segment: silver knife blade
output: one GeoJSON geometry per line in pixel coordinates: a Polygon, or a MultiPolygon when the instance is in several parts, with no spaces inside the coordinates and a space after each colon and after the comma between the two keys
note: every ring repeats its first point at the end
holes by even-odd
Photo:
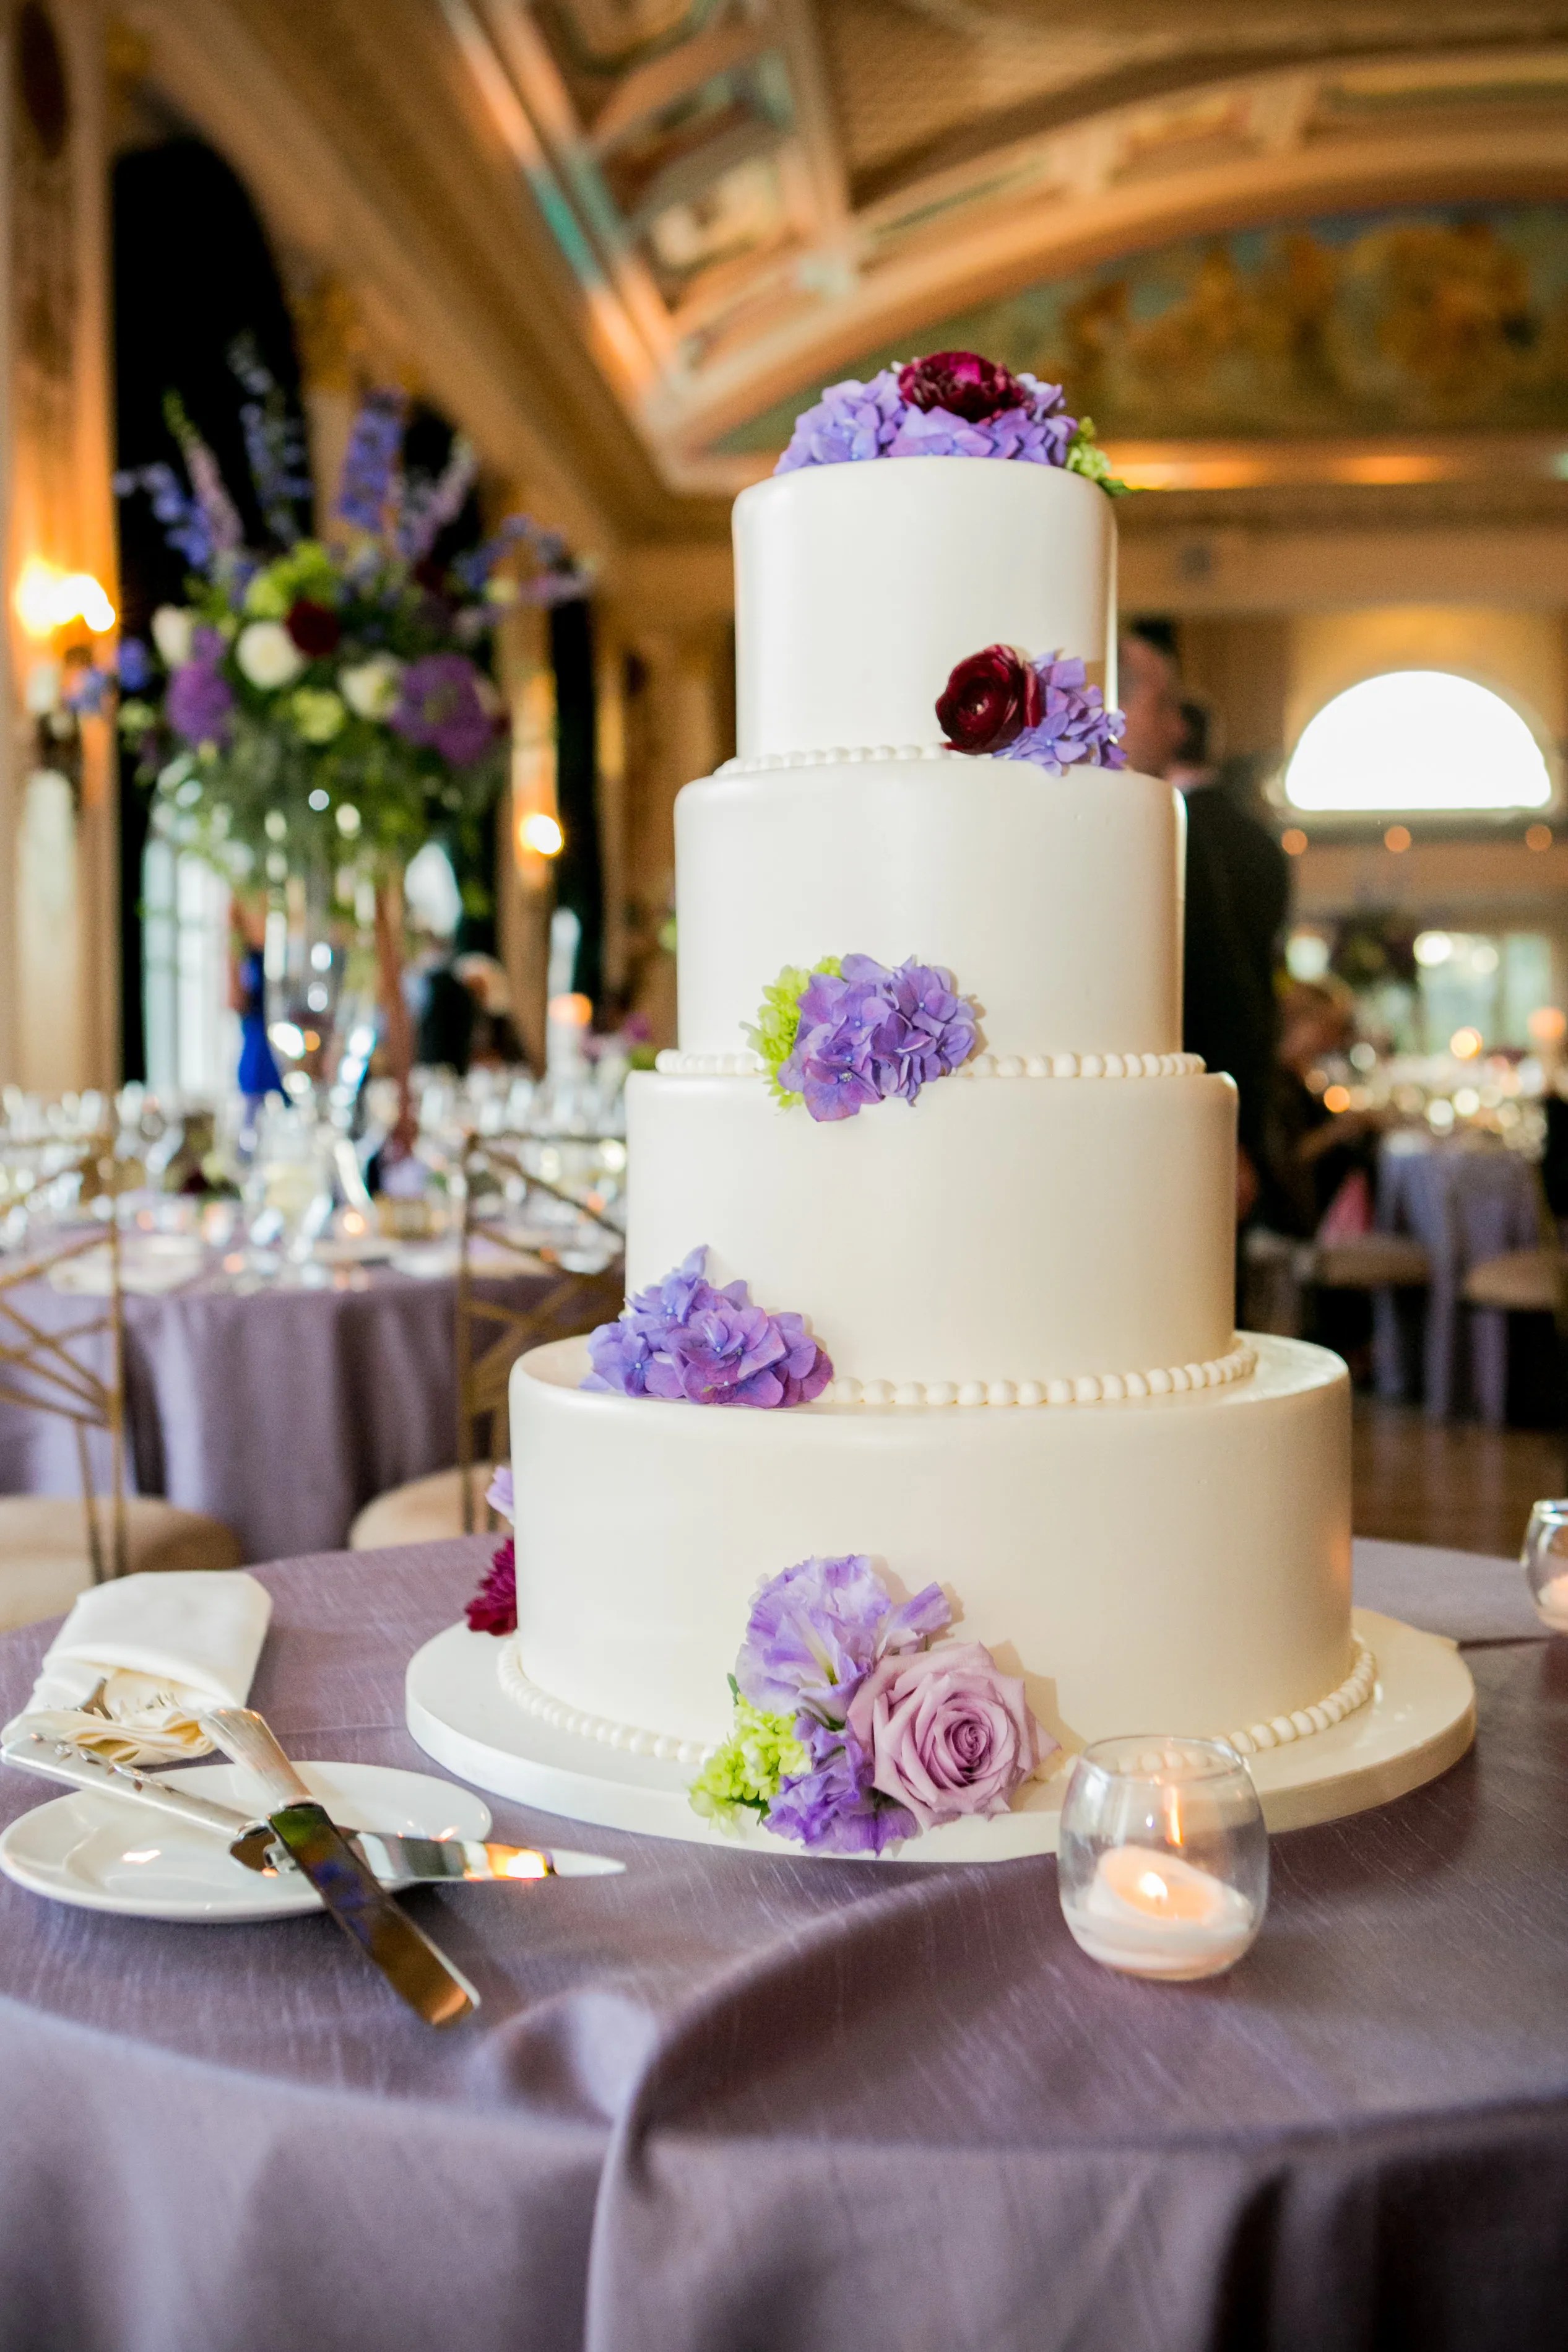
{"type": "MultiPolygon", "coordinates": [[[[584,1876],[623,1873],[625,1864],[612,1859],[568,1851],[520,1848],[489,1842],[424,1839],[344,1829],[344,1839],[382,1884],[391,1887],[415,1883],[535,1883],[552,1876],[584,1876]]],[[[262,1874],[275,1874],[279,1865],[295,1867],[267,1823],[253,1827],[231,1843],[229,1852],[246,1867],[262,1874]]]]}
{"type": "Polygon", "coordinates": [[[230,1757],[256,1773],[267,1795],[270,1823],[298,1867],[304,1871],[338,1924],[417,2015],[436,2028],[455,2024],[479,2009],[479,1996],[470,1982],[397,1906],[305,1786],[262,1717],[253,1710],[225,1707],[203,1715],[202,1725],[230,1757]]]}

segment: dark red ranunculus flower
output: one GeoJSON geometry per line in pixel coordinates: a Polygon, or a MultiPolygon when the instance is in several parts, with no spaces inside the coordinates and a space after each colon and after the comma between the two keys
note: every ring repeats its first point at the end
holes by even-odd
{"type": "Polygon", "coordinates": [[[501,1636],[517,1631],[515,1543],[509,1537],[497,1548],[490,1566],[477,1591],[466,1605],[465,1614],[470,1630],[501,1636]]]}
{"type": "Polygon", "coordinates": [[[973,756],[995,752],[1013,742],[1027,729],[1038,725],[1045,713],[1040,678],[1029,662],[1014,648],[997,643],[956,664],[935,709],[950,747],[973,756]]]}
{"type": "Polygon", "coordinates": [[[329,607],[312,599],[300,597],[294,602],[286,616],[286,627],[298,650],[311,659],[324,657],[335,650],[341,637],[341,625],[336,613],[329,607]]]}
{"type": "Polygon", "coordinates": [[[427,554],[413,565],[411,575],[414,582],[432,595],[441,595],[444,590],[447,577],[447,567],[432,554],[427,554]]]}
{"type": "Polygon", "coordinates": [[[943,352],[906,363],[897,378],[900,395],[907,404],[926,412],[939,407],[971,423],[981,422],[999,413],[1028,404],[1025,391],[1008,369],[971,352],[943,352]]]}

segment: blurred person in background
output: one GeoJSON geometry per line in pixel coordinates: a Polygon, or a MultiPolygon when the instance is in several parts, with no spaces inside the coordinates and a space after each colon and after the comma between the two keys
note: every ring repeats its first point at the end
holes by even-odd
{"type": "Polygon", "coordinates": [[[1371,1182],[1384,1116],[1374,1109],[1333,1111],[1325,1105],[1322,1064],[1348,1052],[1355,1037],[1355,1005],[1349,991],[1337,982],[1288,982],[1281,997],[1280,1037],[1268,1114],[1268,1143],[1259,1207],[1260,1220],[1273,1231],[1301,1239],[1312,1237],[1350,1179],[1358,1175],[1365,1188],[1365,1225],[1370,1223],[1371,1182]]]}
{"type": "Polygon", "coordinates": [[[1121,640],[1118,690],[1127,722],[1123,742],[1134,770],[1167,778],[1185,796],[1188,821],[1184,943],[1183,1044],[1213,1071],[1228,1072],[1239,1087],[1238,1215],[1244,1221],[1258,1200],[1265,1158],[1276,1027],[1273,974],[1278,943],[1289,908],[1289,864],[1273,835],[1225,781],[1211,758],[1210,719],[1202,704],[1183,698],[1173,635],[1166,625],[1134,625],[1121,640]]]}

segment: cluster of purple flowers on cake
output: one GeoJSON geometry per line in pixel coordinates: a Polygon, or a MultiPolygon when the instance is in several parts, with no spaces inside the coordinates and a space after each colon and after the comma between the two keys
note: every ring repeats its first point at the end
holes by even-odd
{"type": "Polygon", "coordinates": [[[827,388],[819,401],[800,415],[776,471],[879,458],[932,456],[1009,459],[1080,471],[1114,492],[1124,486],[1110,482],[1105,459],[1094,442],[1092,423],[1066,413],[1062,390],[967,352],[945,352],[877,373],[868,383],[852,379],[827,388]]]}
{"type": "Polygon", "coordinates": [[[978,1034],[974,1006],[956,992],[952,972],[912,959],[892,969],[868,955],[830,959],[809,974],[788,970],[769,992],[758,1026],[749,1033],[773,1075],[775,1089],[787,1103],[802,1099],[813,1120],[834,1121],[856,1116],[863,1108],[896,1097],[914,1104],[923,1087],[956,1070],[975,1051],[978,1034]]]}
{"type": "Polygon", "coordinates": [[[1033,762],[1059,774],[1077,763],[1119,769],[1127,764],[1120,740],[1126,722],[1121,710],[1106,709],[1101,688],[1088,682],[1084,661],[1052,652],[1032,660],[1013,647],[998,643],[956,664],[935,709],[950,748],[973,756],[985,755],[1033,762]]]}
{"type": "Polygon", "coordinates": [[[735,1670],[736,1730],[708,1760],[691,1790],[695,1810],[727,1825],[749,1810],[772,1832],[820,1851],[866,1853],[964,1815],[1001,1813],[1054,1742],[1041,1731],[1028,1705],[1022,1678],[1004,1674],[979,1643],[935,1640],[952,1623],[950,1603],[935,1582],[899,1603],[865,1555],[808,1559],[763,1583],[754,1600],[735,1670]]]}
{"type": "Polygon", "coordinates": [[[597,1327],[588,1340],[592,1370],[581,1385],[586,1389],[703,1404],[776,1408],[810,1402],[832,1379],[832,1365],[798,1313],[772,1314],[755,1305],[743,1279],[717,1288],[706,1279],[706,1246],[695,1248],[679,1267],[631,1299],[618,1320],[597,1327]]]}

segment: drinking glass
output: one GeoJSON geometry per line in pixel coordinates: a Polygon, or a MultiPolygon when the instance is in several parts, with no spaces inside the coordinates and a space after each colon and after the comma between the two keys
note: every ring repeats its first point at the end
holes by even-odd
{"type": "Polygon", "coordinates": [[[1532,1507],[1521,1555],[1537,1612],[1544,1622],[1555,1632],[1568,1633],[1568,1499],[1538,1500],[1532,1507]]]}
{"type": "Polygon", "coordinates": [[[1064,1798],[1058,1848],[1059,1894],[1067,1926],[1082,1949],[1103,1965],[1134,1975],[1174,1981],[1201,1979],[1229,1969],[1249,1950],[1260,1930],[1268,1898],[1269,1842],[1257,1791],[1243,1761],[1226,1741],[1162,1735],[1132,1735],[1092,1743],[1076,1759],[1064,1798]]]}

